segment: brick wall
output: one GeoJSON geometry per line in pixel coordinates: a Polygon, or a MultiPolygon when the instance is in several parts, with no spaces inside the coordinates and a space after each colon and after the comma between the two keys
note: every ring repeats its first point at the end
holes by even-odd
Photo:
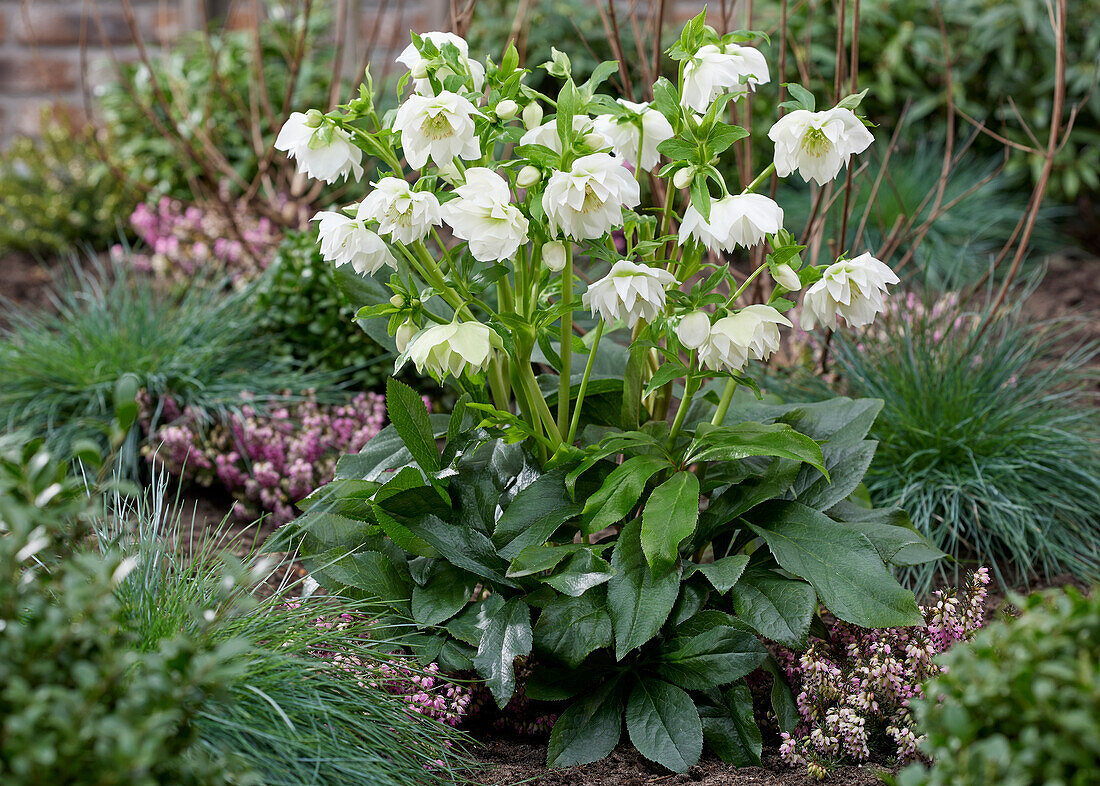
{"type": "MultiPolygon", "coordinates": [[[[0,0],[0,148],[6,145],[15,134],[37,132],[42,108],[57,105],[77,114],[83,112],[85,87],[90,88],[113,76],[112,56],[126,61],[137,59],[135,40],[122,0],[0,0]]],[[[373,61],[391,60],[411,29],[425,30],[446,28],[449,3],[445,0],[347,0],[355,33],[348,37],[348,69],[355,69],[364,55],[365,44],[377,24],[376,46],[370,57],[373,61]]],[[[228,27],[241,28],[254,23],[254,0],[128,0],[140,39],[151,49],[173,43],[182,33],[202,28],[208,13],[222,18],[228,27]]]]}
{"type": "MultiPolygon", "coordinates": [[[[17,133],[36,133],[42,108],[58,104],[77,114],[83,111],[85,85],[89,88],[113,76],[112,56],[129,61],[138,56],[123,0],[0,0],[0,148],[17,133]]],[[[370,59],[380,66],[390,63],[406,42],[408,30],[447,29],[449,0],[342,0],[347,3],[354,33],[348,37],[347,67],[351,73],[363,59],[368,40],[375,40],[370,59]]],[[[239,28],[254,23],[254,10],[263,0],[128,0],[141,41],[152,49],[173,43],[182,33],[201,28],[207,18],[221,18],[228,27],[239,28]]],[[[698,13],[705,0],[675,0],[667,4],[669,25],[677,25],[698,13]]],[[[741,0],[725,0],[732,27],[740,26],[741,0]]],[[[629,6],[644,7],[647,0],[630,0],[629,6]]]]}

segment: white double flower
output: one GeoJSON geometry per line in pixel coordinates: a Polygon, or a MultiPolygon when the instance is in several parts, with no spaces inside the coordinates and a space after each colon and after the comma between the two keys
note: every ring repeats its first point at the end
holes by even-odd
{"type": "Polygon", "coordinates": [[[638,183],[628,170],[620,164],[620,160],[607,153],[595,153],[576,159],[569,171],[555,171],[550,177],[542,199],[542,205],[554,233],[567,235],[577,240],[595,239],[623,225],[622,207],[632,208],[640,202],[640,192],[638,183]]]}
{"type": "Polygon", "coordinates": [[[413,362],[419,373],[428,373],[441,380],[449,374],[457,378],[464,373],[472,375],[483,372],[488,366],[495,351],[503,349],[503,343],[499,335],[489,327],[476,321],[464,322],[455,321],[444,325],[434,325],[421,331],[412,339],[407,348],[408,356],[413,362]]]}
{"type": "Polygon", "coordinates": [[[640,318],[651,321],[663,310],[666,302],[666,289],[675,283],[675,277],[663,269],[641,265],[625,260],[620,260],[614,264],[606,276],[590,285],[582,297],[582,305],[608,323],[620,320],[633,329],[640,318]]]}
{"type": "Polygon", "coordinates": [[[472,117],[479,112],[470,101],[458,94],[442,91],[438,96],[412,94],[397,111],[393,128],[401,134],[401,144],[409,165],[416,169],[423,169],[429,158],[440,168],[451,166],[455,157],[467,160],[481,158],[481,152],[472,117]]]}
{"type": "Polygon", "coordinates": [[[843,318],[847,324],[853,327],[860,327],[871,323],[885,308],[884,297],[887,293],[887,285],[899,283],[899,278],[888,266],[867,252],[853,259],[838,261],[825,269],[821,279],[808,288],[804,297],[800,320],[801,328],[811,330],[818,324],[834,330],[837,326],[837,317],[843,318]]]}
{"type": "Polygon", "coordinates": [[[860,119],[848,108],[836,107],[822,112],[803,110],[793,111],[778,120],[769,131],[768,136],[775,143],[774,162],[777,174],[782,178],[797,170],[806,182],[813,180],[822,185],[832,181],[848,163],[851,156],[863,152],[875,140],[860,119]]]}
{"type": "Polygon", "coordinates": [[[357,273],[371,275],[384,266],[396,268],[396,261],[384,240],[374,232],[366,228],[363,222],[340,213],[331,211],[321,211],[312,219],[319,222],[319,243],[322,257],[337,266],[350,264],[357,273]]]}
{"type": "Polygon", "coordinates": [[[441,224],[440,205],[433,192],[413,191],[405,179],[389,176],[373,184],[376,188],[364,198],[357,209],[357,219],[361,221],[372,220],[377,221],[379,233],[390,235],[393,240],[405,244],[412,243],[424,239],[433,227],[441,224]]]}
{"type": "Polygon", "coordinates": [[[447,202],[441,207],[442,217],[452,228],[456,236],[467,241],[471,254],[481,262],[501,261],[512,258],[520,246],[528,241],[528,221],[519,208],[510,203],[510,193],[507,181],[493,170],[482,167],[473,167],[465,171],[465,184],[455,189],[457,198],[447,202]]]}
{"type": "Polygon", "coordinates": [[[768,65],[762,53],[755,48],[733,44],[719,45],[709,44],[701,47],[685,65],[681,102],[683,107],[705,114],[715,98],[725,93],[734,93],[738,98],[745,95],[757,85],[769,83],[770,79],[768,65]]]}
{"type": "Polygon", "coordinates": [[[760,360],[767,360],[780,344],[779,325],[791,327],[792,323],[771,306],[757,304],[746,307],[735,314],[720,319],[711,326],[706,341],[700,346],[699,355],[702,364],[713,370],[726,370],[736,372],[743,369],[750,357],[760,360]]]}
{"type": "Polygon", "coordinates": [[[649,171],[658,164],[660,157],[656,147],[662,142],[674,136],[674,130],[663,114],[644,103],[636,103],[620,98],[617,102],[634,113],[641,115],[641,128],[636,124],[635,119],[629,116],[600,115],[594,119],[594,130],[611,141],[614,152],[632,166],[639,166],[644,171],[649,171]]]}
{"type": "Polygon", "coordinates": [[[694,205],[689,205],[685,212],[679,231],[679,241],[683,245],[689,237],[701,242],[712,252],[731,251],[738,246],[747,248],[763,242],[767,235],[776,233],[782,227],[784,211],[775,201],[763,195],[749,193],[730,195],[711,202],[710,221],[705,220],[694,205]]]}
{"type": "Polygon", "coordinates": [[[288,158],[296,160],[298,173],[332,184],[351,175],[357,181],[363,177],[362,151],[352,143],[350,135],[343,129],[326,123],[318,113],[308,114],[294,111],[281,129],[274,144],[275,149],[286,153],[288,158]]]}

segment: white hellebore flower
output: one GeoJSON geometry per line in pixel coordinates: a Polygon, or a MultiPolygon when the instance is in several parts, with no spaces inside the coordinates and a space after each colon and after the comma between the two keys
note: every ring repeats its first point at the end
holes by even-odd
{"type": "MultiPolygon", "coordinates": [[[[460,36],[447,32],[432,31],[422,34],[421,38],[432,43],[442,52],[444,44],[451,43],[458,49],[461,61],[467,68],[472,78],[475,91],[481,91],[485,77],[485,66],[475,60],[470,60],[468,43],[460,36]]],[[[417,94],[432,95],[432,90],[429,80],[425,77],[428,62],[411,42],[396,58],[396,62],[408,68],[414,77],[414,88],[417,94]]],[[[453,73],[449,68],[444,67],[435,72],[440,81],[453,73]]]]}
{"type": "Polygon", "coordinates": [[[396,347],[399,353],[404,353],[413,337],[415,336],[419,329],[415,323],[410,319],[405,320],[397,329],[395,336],[395,341],[396,347]]]}
{"type": "Polygon", "coordinates": [[[701,47],[685,65],[681,105],[700,113],[705,113],[714,99],[726,92],[734,93],[739,97],[746,94],[757,85],[769,83],[770,77],[767,62],[762,53],[755,48],[730,44],[720,47],[711,43],[701,47]]]}
{"type": "MultiPolygon", "coordinates": [[[[574,115],[572,119],[572,126],[575,138],[585,137],[585,141],[593,148],[599,150],[613,147],[612,140],[598,129],[594,119],[586,115],[574,115]]],[[[549,148],[560,155],[562,151],[555,119],[535,127],[525,132],[520,140],[520,145],[537,144],[549,148]]]]}
{"type": "Polygon", "coordinates": [[[280,131],[274,145],[275,149],[287,153],[288,158],[296,160],[298,173],[332,184],[342,178],[346,179],[351,174],[357,182],[363,176],[362,151],[352,143],[350,135],[343,129],[300,112],[293,112],[280,131]]]}
{"type": "Polygon", "coordinates": [[[444,204],[441,209],[442,216],[453,229],[456,236],[468,241],[470,251],[477,260],[482,262],[503,261],[514,256],[519,246],[527,242],[528,221],[517,207],[510,203],[510,193],[507,181],[493,170],[482,167],[472,167],[465,172],[465,184],[454,189],[458,197],[444,204]]]}
{"type": "Polygon", "coordinates": [[[473,375],[484,371],[488,366],[494,350],[501,350],[504,346],[499,335],[489,327],[476,321],[456,322],[440,325],[435,325],[419,332],[412,340],[407,349],[408,355],[420,373],[427,372],[440,379],[448,374],[457,377],[466,372],[473,375]]]}
{"type": "Polygon", "coordinates": [[[702,243],[711,251],[731,251],[737,246],[750,247],[763,242],[767,235],[776,233],[782,226],[784,213],[781,207],[773,200],[765,196],[753,193],[729,195],[711,203],[710,222],[706,221],[692,204],[686,210],[679,231],[679,240],[682,245],[689,236],[702,243]]]}
{"type": "Polygon", "coordinates": [[[410,166],[416,169],[422,169],[430,157],[439,168],[450,165],[455,157],[468,160],[480,158],[481,152],[472,117],[478,110],[468,99],[454,93],[443,91],[437,96],[411,95],[398,109],[394,122],[394,131],[401,131],[401,143],[410,166]]]}
{"type": "Polygon", "coordinates": [[[640,192],[638,183],[628,170],[614,157],[605,153],[594,153],[577,159],[569,171],[555,171],[550,177],[542,198],[542,205],[554,232],[568,235],[576,240],[595,239],[622,225],[622,206],[632,208],[640,202],[640,192]]]}
{"type": "Polygon", "coordinates": [[[826,268],[821,279],[810,287],[804,296],[800,321],[802,329],[811,330],[819,323],[830,329],[837,328],[837,317],[842,317],[851,327],[860,327],[871,323],[877,314],[885,310],[884,296],[887,292],[887,285],[899,283],[899,279],[889,267],[869,253],[865,253],[853,259],[839,261],[826,268]]]}
{"type": "Polygon", "coordinates": [[[796,110],[780,118],[769,131],[768,136],[775,143],[774,162],[779,177],[785,177],[797,170],[808,183],[812,178],[821,186],[834,179],[853,154],[862,153],[873,141],[873,137],[860,119],[849,109],[837,107],[820,112],[811,112],[807,110],[796,110]]]}
{"type": "Polygon", "coordinates": [[[385,242],[374,232],[366,228],[361,221],[349,217],[339,212],[321,211],[312,219],[319,221],[319,244],[323,258],[337,266],[350,263],[357,273],[371,275],[383,266],[397,267],[396,261],[385,242]]]}
{"type": "Polygon", "coordinates": [[[674,136],[673,128],[667,119],[658,111],[647,104],[628,101],[620,98],[617,102],[642,117],[640,130],[631,117],[616,117],[612,115],[599,115],[594,120],[595,131],[610,140],[615,153],[623,158],[632,166],[640,166],[643,171],[649,171],[658,164],[660,156],[656,148],[660,143],[674,136]],[[639,142],[641,142],[641,150],[639,154],[639,142]]]}
{"type": "Polygon", "coordinates": [[[627,260],[620,260],[614,264],[606,277],[592,283],[582,297],[582,305],[608,323],[621,320],[632,329],[640,319],[653,320],[665,306],[667,287],[674,284],[676,280],[673,275],[662,269],[636,264],[627,260]]]}
{"type": "Polygon", "coordinates": [[[711,327],[709,314],[702,311],[696,311],[682,317],[676,328],[676,334],[681,343],[689,350],[701,347],[708,339],[711,327]]]}
{"type": "Polygon", "coordinates": [[[404,179],[390,176],[384,178],[373,184],[376,188],[364,198],[357,209],[357,219],[361,221],[371,220],[378,221],[378,233],[390,235],[394,241],[407,244],[422,240],[434,226],[441,225],[440,204],[432,192],[414,191],[404,179]]]}
{"type": "Polygon", "coordinates": [[[746,364],[750,356],[765,361],[780,345],[779,325],[791,326],[791,322],[774,308],[760,304],[748,306],[737,313],[720,319],[712,326],[706,343],[700,351],[700,358],[704,365],[714,370],[740,371],[746,364]]]}

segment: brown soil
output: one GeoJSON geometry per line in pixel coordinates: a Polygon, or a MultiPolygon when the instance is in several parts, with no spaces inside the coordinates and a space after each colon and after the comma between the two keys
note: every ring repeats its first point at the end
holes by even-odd
{"type": "MultiPolygon", "coordinates": [[[[499,738],[486,741],[479,755],[487,769],[476,776],[477,782],[497,786],[509,786],[522,783],[531,786],[629,786],[687,784],[699,784],[703,786],[738,786],[745,784],[795,786],[813,786],[820,783],[799,770],[789,768],[779,760],[776,750],[764,749],[763,767],[736,768],[709,756],[683,774],[672,773],[645,759],[628,745],[621,745],[606,759],[595,763],[550,771],[545,765],[546,747],[528,742],[499,738]]],[[[880,765],[870,764],[862,767],[851,766],[841,767],[830,773],[825,783],[840,786],[858,786],[881,783],[881,775],[892,771],[880,765]]]]}
{"type": "MultiPolygon", "coordinates": [[[[10,254],[0,256],[0,300],[5,299],[24,305],[35,305],[42,306],[47,304],[51,274],[50,268],[44,263],[27,256],[10,254]]],[[[0,326],[6,324],[5,313],[7,308],[0,308],[0,326]]]]}

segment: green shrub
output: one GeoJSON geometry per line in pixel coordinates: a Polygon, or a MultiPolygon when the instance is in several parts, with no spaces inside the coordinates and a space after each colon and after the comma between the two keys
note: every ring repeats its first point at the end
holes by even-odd
{"type": "Polygon", "coordinates": [[[105,162],[90,129],[77,125],[55,112],[42,115],[42,134],[40,138],[18,137],[0,157],[0,252],[20,252],[37,255],[62,252],[78,244],[86,244],[98,249],[105,248],[126,232],[127,219],[137,201],[136,192],[125,184],[105,162]]]}
{"type": "MultiPolygon", "coordinates": [[[[46,437],[63,453],[76,438],[102,439],[105,426],[115,419],[116,386],[126,374],[133,382],[131,401],[138,388],[146,390],[156,403],[169,394],[183,407],[190,406],[206,422],[239,405],[242,392],[251,392],[259,405],[284,390],[304,390],[325,380],[303,375],[276,357],[277,339],[259,331],[253,291],[249,287],[225,295],[216,289],[194,285],[179,296],[162,292],[152,281],[121,268],[113,271],[75,269],[69,280],[58,283],[54,311],[15,306],[7,314],[10,326],[0,333],[0,424],[46,437]]],[[[136,465],[136,431],[130,433],[126,457],[136,465]]],[[[154,408],[154,425],[160,413],[154,408]]]]}
{"type": "MultiPolygon", "coordinates": [[[[855,334],[836,334],[834,367],[849,394],[879,398],[886,403],[870,434],[880,445],[865,482],[877,504],[898,504],[910,514],[915,525],[941,549],[959,559],[989,565],[1002,585],[1039,575],[1047,577],[1068,571],[1090,580],[1100,576],[1100,456],[1096,418],[1085,386],[1091,374],[1087,366],[1096,346],[1072,346],[1076,330],[1072,322],[1032,324],[1016,312],[997,321],[982,335],[978,329],[983,316],[919,307],[914,298],[904,305],[899,301],[878,330],[855,334]]],[[[961,565],[944,562],[915,571],[910,577],[917,587],[925,587],[936,571],[955,584],[961,565]]]]}
{"type": "Polygon", "coordinates": [[[914,703],[918,723],[927,736],[923,748],[935,761],[931,770],[917,765],[903,772],[899,780],[905,786],[924,784],[1027,786],[1034,784],[1084,786],[1100,782],[1100,594],[1094,591],[1091,598],[1073,589],[1034,595],[1024,601],[1020,618],[994,622],[968,642],[941,656],[942,672],[925,687],[924,697],[914,703]]]}
{"type": "Polygon", "coordinates": [[[336,284],[337,278],[333,265],[323,260],[316,246],[316,236],[311,233],[290,233],[283,242],[257,290],[257,305],[260,329],[278,338],[273,348],[274,356],[313,371],[329,372],[350,378],[358,390],[379,389],[392,370],[392,356],[354,323],[355,310],[336,284]]]}
{"type": "Polygon", "coordinates": [[[226,762],[204,749],[193,726],[204,701],[221,689],[235,670],[234,660],[240,645],[235,639],[208,644],[179,633],[164,638],[156,647],[141,651],[113,591],[132,564],[115,555],[70,553],[69,506],[80,504],[74,484],[48,454],[5,438],[0,463],[0,655],[0,782],[21,786],[44,784],[215,784],[232,782],[226,762]],[[39,492],[42,477],[54,480],[39,492]],[[38,492],[28,504],[27,489],[38,492]]]}
{"type": "MultiPolygon", "coordinates": [[[[181,150],[185,144],[203,156],[202,135],[244,182],[256,176],[263,149],[258,152],[252,135],[254,124],[267,145],[273,142],[282,121],[281,109],[289,93],[290,107],[327,105],[332,68],[331,44],[317,44],[332,16],[321,11],[311,14],[306,54],[296,75],[288,65],[300,43],[302,16],[284,11],[262,21],[259,38],[266,96],[259,98],[254,34],[246,30],[193,34],[180,40],[162,57],[153,59],[153,71],[141,64],[122,64],[116,80],[98,89],[98,104],[112,153],[125,169],[129,180],[151,187],[154,193],[191,201],[196,180],[204,177],[202,168],[181,150]],[[178,131],[180,138],[169,138],[155,128],[149,116],[178,131]],[[274,108],[274,118],[255,104],[253,100],[274,108]]],[[[200,183],[211,194],[231,182],[223,176],[224,182],[200,183]]]]}

